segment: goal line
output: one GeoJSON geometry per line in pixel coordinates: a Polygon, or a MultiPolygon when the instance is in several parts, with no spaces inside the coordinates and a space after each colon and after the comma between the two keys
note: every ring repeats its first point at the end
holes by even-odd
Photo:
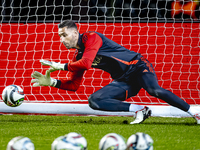
{"type": "MultiPolygon", "coordinates": [[[[0,102],[0,113],[5,113],[10,114],[8,113],[15,114],[38,114],[49,115],[47,114],[54,115],[74,115],[101,116],[134,116],[135,114],[136,113],[130,112],[112,112],[95,110],[91,109],[87,104],[69,104],[49,103],[25,103],[17,107],[11,107],[5,106],[4,102],[0,102]]],[[[171,106],[152,105],[148,105],[148,106],[152,111],[152,116],[157,117],[191,117],[189,114],[181,110],[171,106]]],[[[200,111],[200,106],[198,105],[194,105],[190,106],[195,108],[200,111]]]]}

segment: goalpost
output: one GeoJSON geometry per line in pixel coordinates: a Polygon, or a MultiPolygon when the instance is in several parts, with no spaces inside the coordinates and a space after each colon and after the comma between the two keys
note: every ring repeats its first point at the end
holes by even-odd
{"type": "MultiPolygon", "coordinates": [[[[41,59],[47,59],[58,62],[66,63],[71,60],[74,51],[67,50],[60,42],[58,34],[58,23],[66,19],[71,19],[76,22],[80,33],[88,31],[98,31],[117,43],[122,45],[128,49],[133,50],[140,53],[150,61],[155,68],[159,83],[162,87],[172,92],[190,104],[199,108],[200,102],[200,31],[199,5],[199,1],[182,2],[166,0],[167,1],[120,1],[116,0],[108,1],[96,1],[92,0],[84,1],[80,0],[67,2],[63,0],[27,1],[23,0],[19,1],[15,0],[8,1],[2,0],[0,29],[0,54],[1,58],[0,71],[0,93],[8,85],[13,84],[21,86],[24,90],[25,95],[25,101],[21,106],[14,108],[6,106],[0,98],[0,112],[7,113],[68,114],[107,115],[131,115],[127,112],[113,112],[95,111],[89,108],[87,99],[89,95],[106,85],[112,81],[108,73],[97,69],[90,69],[85,74],[81,85],[77,92],[65,91],[50,87],[32,87],[31,82],[31,75],[34,71],[38,71],[44,74],[48,67],[42,66],[39,61],[41,59]]],[[[148,105],[152,108],[154,116],[187,116],[187,114],[179,110],[168,105],[163,101],[148,95],[144,90],[141,90],[138,95],[127,100],[127,102],[144,105],[148,105]]],[[[53,78],[58,78],[68,77],[68,72],[58,71],[51,74],[53,78]]]]}

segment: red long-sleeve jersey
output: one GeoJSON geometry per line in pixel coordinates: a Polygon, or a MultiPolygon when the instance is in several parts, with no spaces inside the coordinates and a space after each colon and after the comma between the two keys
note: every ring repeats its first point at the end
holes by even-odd
{"type": "Polygon", "coordinates": [[[77,60],[76,57],[78,53],[78,51],[75,52],[74,56],[72,61],[67,64],[67,70],[71,72],[70,77],[70,79],[64,79],[58,80],[58,82],[56,86],[57,87],[60,89],[74,91],[76,91],[79,87],[83,77],[84,71],[90,69],[92,65],[93,60],[94,60],[97,53],[103,42],[102,41],[101,37],[97,34],[93,32],[87,32],[83,34],[82,39],[80,39],[84,45],[84,51],[81,59],[77,60]]]}
{"type": "Polygon", "coordinates": [[[71,79],[69,80],[64,79],[58,80],[57,84],[55,87],[66,90],[76,91],[78,88],[80,84],[83,77],[84,71],[92,67],[95,68],[101,69],[109,73],[114,80],[123,80],[123,81],[127,80],[130,76],[132,74],[137,71],[139,67],[143,65],[140,60],[141,56],[142,55],[136,52],[132,51],[131,51],[111,40],[106,37],[102,34],[97,32],[87,32],[85,33],[84,33],[79,36],[78,45],[80,47],[75,54],[74,57],[73,61],[65,65],[65,70],[67,70],[71,72],[71,79]]]}

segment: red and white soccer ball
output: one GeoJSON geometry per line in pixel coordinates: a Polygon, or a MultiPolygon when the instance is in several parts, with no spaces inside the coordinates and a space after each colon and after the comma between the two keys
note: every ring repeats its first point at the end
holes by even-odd
{"type": "Polygon", "coordinates": [[[120,135],[116,133],[109,133],[107,134],[100,140],[99,145],[99,150],[126,150],[126,143],[124,137],[123,137],[120,135]]]}
{"type": "Polygon", "coordinates": [[[24,96],[25,97],[23,89],[19,86],[15,85],[8,85],[10,86],[6,86],[3,91],[2,94],[2,98],[5,104],[11,107],[16,107],[22,104],[24,100],[24,96]]]}

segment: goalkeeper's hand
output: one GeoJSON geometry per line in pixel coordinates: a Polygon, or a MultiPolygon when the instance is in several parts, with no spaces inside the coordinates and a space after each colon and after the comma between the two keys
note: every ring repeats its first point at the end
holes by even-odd
{"type": "Polygon", "coordinates": [[[53,87],[57,84],[57,80],[50,77],[50,73],[52,73],[48,70],[47,70],[45,75],[41,74],[42,73],[35,71],[31,76],[36,79],[32,79],[31,82],[31,83],[35,83],[33,85],[33,87],[44,86],[53,86],[53,87]]]}
{"type": "Polygon", "coordinates": [[[58,62],[59,63],[51,61],[41,59],[40,61],[42,65],[48,66],[52,67],[48,70],[51,72],[58,70],[64,70],[64,68],[65,64],[60,64],[62,63],[58,62]]]}

